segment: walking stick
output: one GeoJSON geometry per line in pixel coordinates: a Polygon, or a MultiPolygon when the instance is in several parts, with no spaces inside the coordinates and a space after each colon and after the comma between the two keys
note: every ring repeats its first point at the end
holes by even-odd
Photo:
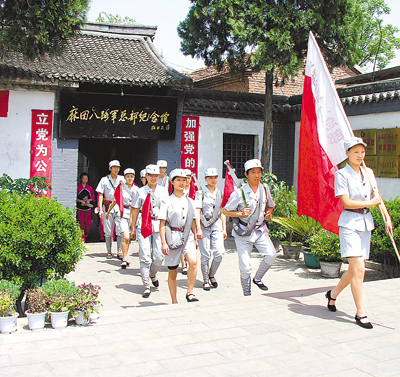
{"type": "MultiPolygon", "coordinates": [[[[372,184],[372,181],[369,174],[368,173],[367,168],[364,161],[363,160],[362,164],[366,172],[367,177],[373,192],[372,191],[372,196],[374,197],[378,194],[376,190],[374,188],[372,184]]],[[[393,235],[389,232],[388,232],[397,257],[400,263],[400,255],[394,240],[393,235]]],[[[384,220],[385,222],[385,215],[384,208],[386,211],[386,213],[388,213],[387,209],[382,199],[382,202],[378,205],[378,209],[379,207],[381,213],[384,220]]]]}

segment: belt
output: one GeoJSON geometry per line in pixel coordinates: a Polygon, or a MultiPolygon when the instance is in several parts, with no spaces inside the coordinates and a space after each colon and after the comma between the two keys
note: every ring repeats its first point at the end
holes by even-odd
{"type": "Polygon", "coordinates": [[[183,232],[183,228],[181,227],[182,228],[175,227],[171,227],[171,230],[174,231],[178,231],[183,232]]]}
{"type": "MultiPolygon", "coordinates": [[[[249,224],[243,221],[239,218],[239,223],[244,226],[247,227],[248,225],[249,224]]],[[[265,223],[262,223],[258,225],[257,226],[256,224],[254,229],[258,229],[265,223]]]]}
{"type": "Polygon", "coordinates": [[[124,208],[129,209],[130,209],[131,206],[127,205],[124,205],[124,208]]]}
{"type": "Polygon", "coordinates": [[[347,211],[353,212],[361,214],[366,214],[370,212],[370,209],[368,208],[360,208],[358,209],[344,209],[347,211]]]}

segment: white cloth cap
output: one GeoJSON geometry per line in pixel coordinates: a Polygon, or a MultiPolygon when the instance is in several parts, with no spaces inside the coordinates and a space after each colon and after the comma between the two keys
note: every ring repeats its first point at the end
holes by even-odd
{"type": "Polygon", "coordinates": [[[157,162],[157,166],[161,167],[165,167],[166,169],[167,165],[167,161],[165,160],[158,160],[157,162]]]}
{"type": "Polygon", "coordinates": [[[354,146],[357,145],[361,144],[362,145],[365,147],[367,147],[367,145],[363,140],[362,138],[357,137],[353,137],[344,141],[344,146],[346,151],[347,151],[354,146]]]}
{"type": "Polygon", "coordinates": [[[135,170],[131,168],[128,168],[124,170],[124,176],[128,174],[132,174],[135,175],[135,170]]]}
{"type": "Polygon", "coordinates": [[[142,178],[146,176],[146,169],[144,169],[140,171],[140,178],[142,178]]]}
{"type": "Polygon", "coordinates": [[[205,170],[204,175],[206,177],[211,177],[218,176],[218,172],[216,168],[209,168],[205,170]]]}
{"type": "Polygon", "coordinates": [[[170,176],[171,182],[174,178],[179,177],[187,178],[186,171],[185,169],[175,169],[170,172],[170,176]]]}
{"type": "Polygon", "coordinates": [[[109,168],[114,167],[112,166],[116,166],[121,167],[120,162],[117,160],[113,160],[109,162],[109,168]]]}
{"type": "Polygon", "coordinates": [[[263,168],[260,160],[258,159],[250,159],[252,160],[248,160],[244,165],[244,168],[245,172],[253,168],[261,168],[263,171],[263,168]]]}
{"type": "Polygon", "coordinates": [[[160,174],[159,166],[152,164],[150,164],[146,166],[146,174],[160,174]]]}
{"type": "Polygon", "coordinates": [[[187,176],[191,176],[192,174],[191,170],[189,169],[183,169],[181,170],[185,170],[184,171],[186,175],[187,176]]]}

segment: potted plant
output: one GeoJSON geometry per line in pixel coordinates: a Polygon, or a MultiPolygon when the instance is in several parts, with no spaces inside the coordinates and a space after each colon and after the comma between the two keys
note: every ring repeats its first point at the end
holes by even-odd
{"type": "Polygon", "coordinates": [[[15,302],[12,292],[8,291],[2,291],[0,294],[0,332],[5,334],[6,333],[10,333],[16,331],[17,327],[17,320],[18,316],[14,309],[15,302]]]}
{"type": "Polygon", "coordinates": [[[70,282],[65,279],[53,279],[46,282],[42,287],[48,296],[47,303],[47,309],[50,314],[52,327],[57,329],[66,327],[68,323],[68,319],[70,315],[72,316],[71,312],[74,308],[74,303],[73,298],[77,290],[74,282],[70,282]]]}
{"type": "Polygon", "coordinates": [[[40,287],[34,287],[36,288],[26,290],[26,300],[28,309],[25,313],[28,319],[28,325],[31,330],[38,330],[43,329],[45,325],[45,321],[47,313],[47,301],[48,297],[45,291],[40,287]]]}
{"type": "Polygon", "coordinates": [[[74,309],[77,314],[75,320],[78,325],[86,325],[92,320],[98,318],[98,308],[100,304],[98,298],[100,286],[96,285],[83,283],[84,284],[79,285],[73,299],[74,303],[74,309]]]}
{"type": "Polygon", "coordinates": [[[320,262],[321,268],[321,277],[327,277],[334,278],[339,276],[342,262],[341,259],[340,247],[340,243],[339,236],[335,234],[324,229],[320,229],[317,233],[310,237],[310,249],[320,262]]]}

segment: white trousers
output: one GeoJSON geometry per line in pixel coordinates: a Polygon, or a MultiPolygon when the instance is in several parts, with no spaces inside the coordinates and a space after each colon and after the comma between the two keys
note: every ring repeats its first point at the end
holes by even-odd
{"type": "Polygon", "coordinates": [[[203,238],[198,240],[200,252],[201,252],[201,265],[209,262],[212,255],[214,260],[220,263],[225,252],[224,244],[224,240],[222,230],[211,230],[202,227],[203,238]]]}

